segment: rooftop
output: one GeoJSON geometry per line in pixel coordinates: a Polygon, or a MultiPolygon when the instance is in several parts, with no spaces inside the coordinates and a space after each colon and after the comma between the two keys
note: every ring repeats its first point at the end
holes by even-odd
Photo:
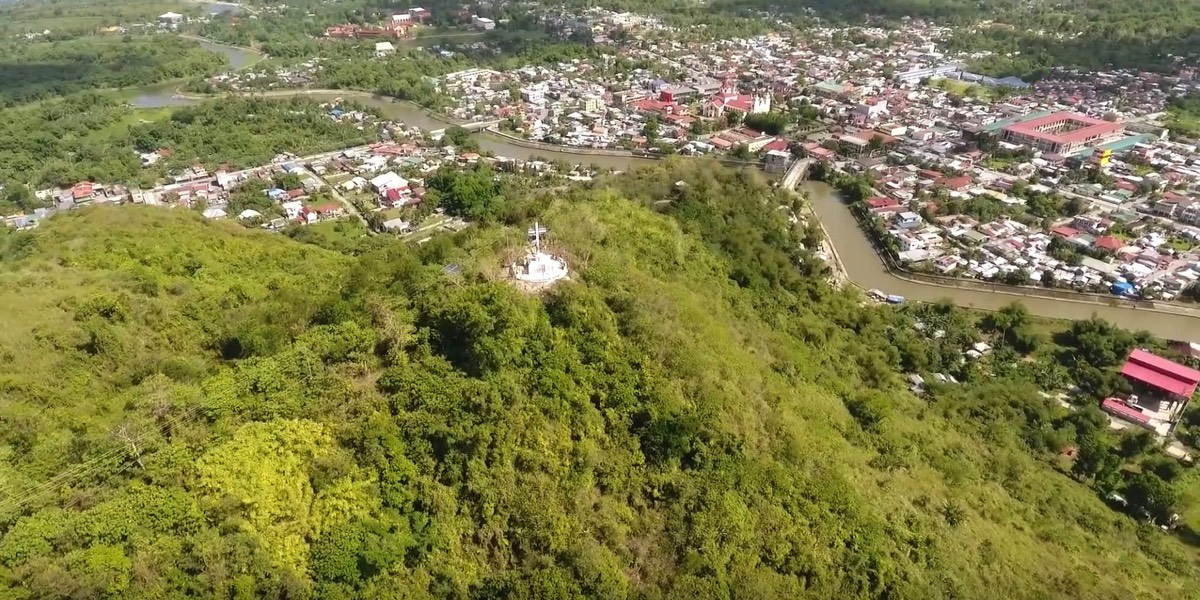
{"type": "Polygon", "coordinates": [[[1015,124],[1044,117],[1053,114],[1053,111],[1048,110],[1044,110],[996,121],[980,126],[977,131],[988,133],[997,131],[1005,127],[1015,124]]]}
{"type": "Polygon", "coordinates": [[[1057,112],[1036,118],[1025,120],[1003,127],[1003,130],[1061,144],[1079,143],[1097,134],[1113,133],[1123,129],[1124,125],[1120,123],[1107,121],[1072,112],[1057,112]],[[1079,127],[1060,133],[1044,131],[1053,126],[1064,122],[1068,122],[1079,125],[1079,127]]]}
{"type": "Polygon", "coordinates": [[[1163,391],[1187,398],[1191,397],[1200,381],[1200,372],[1183,365],[1158,356],[1140,349],[1134,349],[1120,372],[1130,378],[1163,391]]]}

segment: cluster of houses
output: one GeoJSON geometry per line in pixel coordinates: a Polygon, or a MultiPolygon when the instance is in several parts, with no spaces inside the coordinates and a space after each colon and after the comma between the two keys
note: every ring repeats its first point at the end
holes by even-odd
{"type": "Polygon", "coordinates": [[[1082,214],[1062,221],[1048,230],[1028,225],[1006,216],[983,222],[964,214],[933,216],[930,221],[893,197],[881,196],[866,200],[868,210],[887,222],[888,234],[895,239],[898,259],[911,265],[921,265],[938,274],[1022,284],[1049,285],[1088,291],[1172,299],[1200,278],[1200,252],[1168,249],[1170,240],[1147,220],[1126,229],[1135,233],[1116,235],[1111,231],[1120,221],[1094,214],[1082,214]],[[1061,245],[1088,254],[1075,254],[1075,259],[1056,257],[1054,249],[1056,237],[1061,245]]]}

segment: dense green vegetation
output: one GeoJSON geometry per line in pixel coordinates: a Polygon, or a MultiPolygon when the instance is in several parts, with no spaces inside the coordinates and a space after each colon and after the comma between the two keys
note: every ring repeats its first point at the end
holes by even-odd
{"type": "MultiPolygon", "coordinates": [[[[111,97],[93,92],[0,112],[0,183],[25,183],[37,189],[89,180],[111,183],[151,183],[171,171],[199,163],[211,168],[224,164],[241,169],[269,162],[277,153],[286,152],[302,155],[332,150],[377,140],[377,134],[369,123],[361,129],[355,122],[336,122],[328,117],[328,110],[310,99],[275,99],[227,98],[169,111],[138,111],[111,97]],[[168,149],[171,155],[150,168],[144,168],[137,153],[168,149]]],[[[348,102],[347,108],[368,110],[348,102]]]]}
{"type": "Polygon", "coordinates": [[[23,41],[0,42],[0,52],[5,58],[0,67],[0,105],[9,106],[32,101],[58,97],[86,89],[132,87],[216,72],[226,61],[220,54],[202,49],[197,42],[170,35],[152,35],[131,37],[92,37],[50,42],[31,43],[23,41]]]}
{"type": "Polygon", "coordinates": [[[1168,105],[1168,116],[1165,122],[1172,132],[1185,137],[1194,138],[1200,137],[1200,96],[1193,95],[1174,99],[1168,105]]]}
{"type": "MultiPolygon", "coordinates": [[[[1179,596],[1198,580],[1195,549],[1107,507],[1052,459],[1063,443],[1095,443],[1098,457],[1115,442],[1074,421],[1027,385],[1006,385],[983,364],[960,369],[961,345],[986,334],[1027,347],[1039,334],[1018,313],[980,325],[965,311],[935,304],[918,315],[862,305],[856,293],[831,290],[821,264],[798,246],[813,232],[789,226],[778,206],[793,201],[748,172],[731,172],[707,163],[668,163],[580,190],[506,199],[493,224],[411,248],[375,235],[347,255],[179,211],[137,207],[99,208],[57,216],[34,232],[0,236],[0,299],[8,307],[0,333],[5,411],[0,417],[0,583],[8,597],[773,598],[1114,598],[1179,596]],[[535,215],[552,229],[552,245],[572,263],[572,280],[541,296],[524,295],[496,279],[535,215]],[[964,379],[960,389],[937,390],[929,404],[902,390],[900,371],[951,368],[964,379]],[[935,342],[919,335],[915,319],[951,332],[935,342]]],[[[1133,338],[1091,328],[1062,339],[1082,359],[1100,364],[1133,338]]],[[[1173,499],[1159,484],[1169,467],[1154,478],[1131,475],[1127,493],[1151,508],[1173,499]]]]}
{"type": "MultiPolygon", "coordinates": [[[[620,0],[606,4],[615,8],[663,17],[669,23],[686,27],[712,24],[711,28],[690,31],[698,35],[746,35],[781,26],[763,18],[763,12],[781,16],[802,27],[817,20],[844,26],[863,26],[865,18],[869,23],[902,27],[904,19],[919,19],[960,26],[950,42],[951,49],[969,52],[992,51],[996,55],[971,64],[974,70],[994,75],[1042,76],[1055,66],[1090,68],[1168,68],[1177,57],[1194,55],[1200,18],[1193,2],[1172,0],[1152,0],[1134,3],[1111,0],[1089,0],[1068,4],[1044,1],[1022,2],[1011,0],[982,3],[959,0],[858,0],[851,3],[837,0],[717,0],[713,2],[676,2],[665,0],[620,0]]],[[[589,6],[589,2],[577,1],[574,6],[589,6]]]]}
{"type": "Polygon", "coordinates": [[[0,36],[5,37],[26,33],[40,34],[49,29],[48,39],[66,39],[83,35],[90,35],[105,27],[145,24],[155,25],[157,16],[170,11],[192,16],[200,15],[199,5],[171,0],[125,0],[108,3],[91,0],[39,0],[35,1],[17,1],[0,3],[0,36]]]}

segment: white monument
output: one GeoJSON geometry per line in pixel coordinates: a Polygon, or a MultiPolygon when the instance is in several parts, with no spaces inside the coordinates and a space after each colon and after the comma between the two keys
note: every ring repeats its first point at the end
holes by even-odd
{"type": "Polygon", "coordinates": [[[558,257],[543,253],[541,245],[542,237],[547,231],[536,222],[533,228],[527,231],[533,243],[527,250],[527,254],[523,264],[513,264],[511,268],[514,276],[518,281],[538,285],[549,284],[567,277],[568,271],[566,261],[558,257]]]}

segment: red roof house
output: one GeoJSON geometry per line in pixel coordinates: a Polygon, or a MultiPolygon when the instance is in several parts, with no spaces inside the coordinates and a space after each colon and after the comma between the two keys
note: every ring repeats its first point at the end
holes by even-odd
{"type": "Polygon", "coordinates": [[[951,190],[955,190],[956,191],[964,189],[972,184],[973,179],[969,176],[961,176],[950,179],[947,179],[941,182],[941,185],[951,190]]]}
{"type": "Polygon", "coordinates": [[[1124,247],[1124,243],[1118,238],[1111,236],[1103,236],[1095,240],[1094,245],[1097,247],[1114,253],[1124,247]]]}
{"type": "Polygon", "coordinates": [[[1191,397],[1200,383],[1200,371],[1188,367],[1139,349],[1134,348],[1120,373],[1134,382],[1161,392],[1187,399],[1191,397]]]}
{"type": "Polygon", "coordinates": [[[777,138],[770,142],[761,149],[765,152],[772,151],[788,151],[789,147],[789,143],[787,139],[777,138]]]}
{"type": "Polygon", "coordinates": [[[86,182],[81,182],[72,187],[71,191],[73,199],[78,200],[90,198],[95,194],[94,183],[85,181],[86,182]]]}

